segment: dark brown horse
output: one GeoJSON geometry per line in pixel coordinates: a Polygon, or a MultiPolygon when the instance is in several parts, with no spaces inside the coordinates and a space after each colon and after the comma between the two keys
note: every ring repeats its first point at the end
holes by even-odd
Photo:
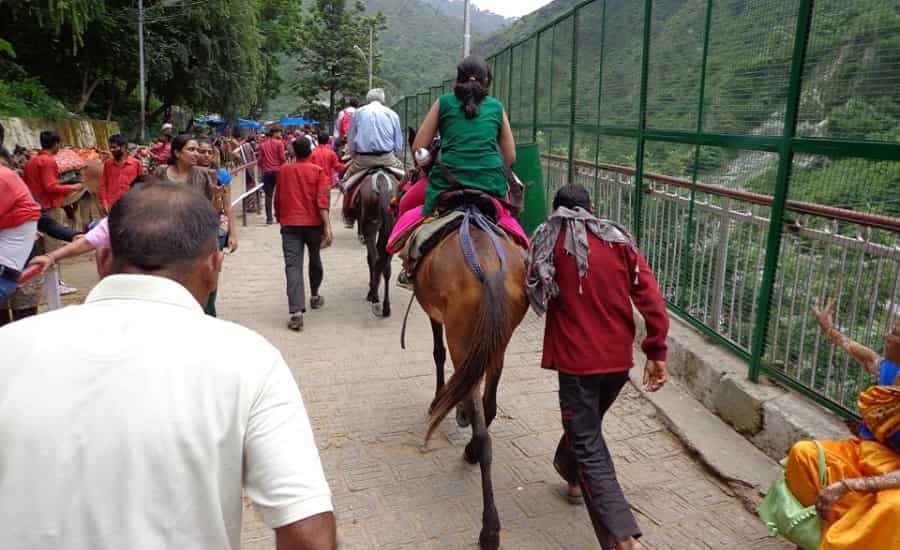
{"type": "MultiPolygon", "coordinates": [[[[431,320],[434,339],[434,354],[437,376],[436,394],[430,409],[431,419],[426,440],[430,437],[445,416],[458,405],[472,427],[472,438],[465,448],[464,457],[470,464],[480,463],[483,494],[483,524],[479,539],[482,549],[494,550],[499,547],[500,522],[494,499],[491,474],[492,446],[488,429],[497,412],[497,391],[503,367],[505,350],[515,329],[523,319],[528,307],[525,285],[525,251],[507,238],[497,237],[500,249],[496,249],[489,234],[476,227],[473,222],[469,230],[473,250],[481,269],[481,277],[475,275],[468,266],[459,236],[459,230],[453,232],[425,256],[418,266],[415,277],[415,297],[431,320]],[[444,385],[444,365],[446,358],[444,331],[455,371],[444,385]],[[499,254],[502,250],[505,261],[501,262],[499,254]]],[[[457,422],[464,425],[458,412],[457,422]]]]}
{"type": "Polygon", "coordinates": [[[395,178],[389,171],[380,169],[366,175],[360,183],[358,228],[366,247],[369,272],[369,291],[366,299],[371,305],[374,315],[382,317],[390,317],[391,313],[390,295],[391,261],[392,256],[387,252],[387,242],[396,220],[391,207],[391,201],[397,185],[395,178]],[[379,288],[382,277],[385,284],[383,301],[379,303],[379,288]]]}

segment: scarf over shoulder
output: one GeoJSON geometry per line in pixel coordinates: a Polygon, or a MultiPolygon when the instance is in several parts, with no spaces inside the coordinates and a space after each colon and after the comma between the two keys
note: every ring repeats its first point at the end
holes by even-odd
{"type": "MultiPolygon", "coordinates": [[[[527,257],[527,294],[533,310],[540,315],[546,313],[548,302],[559,295],[559,287],[555,279],[556,271],[554,260],[554,251],[561,229],[566,228],[564,247],[565,252],[575,258],[580,279],[584,279],[588,272],[589,232],[598,238],[609,243],[626,243],[636,250],[636,244],[623,226],[611,221],[597,218],[582,208],[569,209],[565,207],[560,207],[551,214],[548,220],[535,231],[527,257]]],[[[635,266],[635,278],[639,274],[635,266]]]]}

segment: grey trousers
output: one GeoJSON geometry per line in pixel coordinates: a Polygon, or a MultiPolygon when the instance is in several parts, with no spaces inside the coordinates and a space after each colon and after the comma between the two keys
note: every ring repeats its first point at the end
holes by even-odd
{"type": "Polygon", "coordinates": [[[559,373],[559,395],[564,432],[557,449],[554,464],[567,483],[580,485],[586,506],[599,542],[604,550],[611,548],[609,541],[610,535],[620,543],[632,537],[638,538],[642,535],[617,479],[613,461],[602,434],[602,422],[606,412],[615,400],[628,378],[628,372],[587,375],[582,376],[559,373]]]}
{"type": "Polygon", "coordinates": [[[306,313],[306,299],[303,269],[304,259],[304,248],[309,250],[309,275],[311,295],[317,295],[324,275],[320,252],[324,234],[324,226],[282,226],[281,231],[287,286],[287,294],[290,314],[306,313]]]}

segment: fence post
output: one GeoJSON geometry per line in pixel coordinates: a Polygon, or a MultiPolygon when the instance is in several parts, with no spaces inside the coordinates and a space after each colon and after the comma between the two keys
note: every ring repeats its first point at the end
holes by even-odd
{"type": "Polygon", "coordinates": [[[645,142],[647,93],[648,83],[650,35],[651,29],[652,7],[653,0],[644,0],[644,21],[642,53],[639,115],[638,134],[636,150],[635,175],[635,185],[633,205],[633,232],[638,243],[642,244],[642,232],[643,170],[645,142]]]}
{"type": "MultiPolygon", "coordinates": [[[[600,215],[599,208],[599,186],[600,171],[597,167],[600,162],[600,152],[601,136],[599,129],[601,122],[603,70],[605,54],[607,6],[607,0],[602,0],[600,50],[597,81],[598,85],[597,96],[597,112],[596,125],[598,128],[595,141],[595,167],[594,190],[593,194],[595,215],[600,215]]],[[[608,217],[612,218],[612,206],[607,213],[608,217]]],[[[615,220],[621,223],[622,221],[620,214],[615,220]]]]}
{"type": "Polygon", "coordinates": [[[532,118],[532,142],[537,144],[538,107],[539,77],[538,78],[539,68],[541,36],[542,32],[538,32],[535,37],[534,72],[533,101],[532,104],[533,109],[532,118]]]}
{"type": "Polygon", "coordinates": [[[710,324],[712,329],[717,332],[721,324],[722,306],[724,297],[725,277],[727,268],[729,237],[731,220],[729,215],[731,206],[731,198],[725,198],[722,204],[722,210],[720,214],[720,223],[718,235],[717,260],[714,271],[712,301],[711,305],[710,324]]]}
{"type": "Polygon", "coordinates": [[[45,293],[48,310],[56,310],[62,308],[61,298],[59,288],[59,276],[58,265],[54,265],[46,272],[44,281],[45,293]]]}
{"type": "Polygon", "coordinates": [[[812,18],[814,0],[800,0],[793,49],[790,79],[785,111],[783,134],[779,149],[779,161],[768,234],[763,280],[761,286],[753,336],[749,377],[752,381],[757,382],[761,368],[765,345],[781,242],[785,207],[789,188],[793,157],[793,140],[796,130],[803,72],[812,18]]]}
{"type": "Polygon", "coordinates": [[[575,144],[575,125],[576,111],[577,89],[578,42],[577,40],[578,34],[580,9],[576,9],[572,15],[571,66],[571,90],[570,97],[569,138],[568,150],[569,154],[567,177],[567,184],[573,183],[574,172],[575,144]]]}
{"type": "MultiPolygon", "coordinates": [[[[701,73],[700,77],[696,132],[697,136],[703,132],[705,95],[705,86],[712,15],[712,0],[707,0],[704,30],[704,39],[701,62],[701,73]]],[[[688,213],[688,221],[686,225],[685,246],[686,258],[692,257],[696,192],[696,185],[698,180],[700,147],[698,143],[694,148],[694,159],[692,173],[692,183],[689,194],[690,199],[688,213]]],[[[680,293],[676,298],[678,305],[684,307],[687,301],[687,296],[689,281],[690,261],[684,261],[680,275],[680,293]]]]}

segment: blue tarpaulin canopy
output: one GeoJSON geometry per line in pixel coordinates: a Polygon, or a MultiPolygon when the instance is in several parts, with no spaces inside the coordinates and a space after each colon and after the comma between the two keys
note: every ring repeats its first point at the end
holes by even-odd
{"type": "Polygon", "coordinates": [[[200,118],[195,118],[194,121],[197,124],[205,124],[217,126],[228,124],[225,121],[218,117],[202,117],[200,118]]]}
{"type": "Polygon", "coordinates": [[[300,117],[301,118],[282,117],[279,122],[283,126],[301,126],[311,123],[307,119],[300,117]]]}
{"type": "Polygon", "coordinates": [[[238,124],[239,129],[249,129],[260,130],[264,128],[263,124],[256,121],[251,120],[239,119],[238,124]]]}

